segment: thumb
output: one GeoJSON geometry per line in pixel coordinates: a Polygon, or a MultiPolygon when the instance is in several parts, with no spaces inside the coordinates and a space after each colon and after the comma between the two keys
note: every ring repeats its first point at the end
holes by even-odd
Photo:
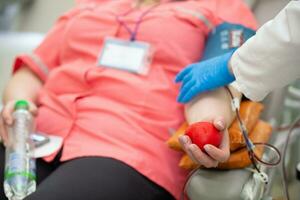
{"type": "Polygon", "coordinates": [[[36,116],[38,112],[37,106],[32,102],[30,100],[29,105],[29,109],[30,113],[34,116],[36,116]]]}
{"type": "Polygon", "coordinates": [[[11,101],[7,103],[4,107],[2,111],[2,114],[4,121],[7,125],[11,125],[13,123],[13,119],[12,114],[14,110],[14,107],[15,101],[11,101]]]}
{"type": "Polygon", "coordinates": [[[218,118],[214,119],[213,123],[215,127],[216,128],[220,131],[224,131],[226,129],[226,125],[225,121],[223,117],[216,117],[218,118]]]}

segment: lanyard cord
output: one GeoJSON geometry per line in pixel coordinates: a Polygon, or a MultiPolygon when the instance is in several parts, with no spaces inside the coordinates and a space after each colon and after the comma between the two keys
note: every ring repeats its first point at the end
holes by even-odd
{"type": "Polygon", "coordinates": [[[124,27],[130,35],[130,41],[135,41],[136,39],[137,33],[141,23],[142,23],[144,17],[149,13],[155,8],[161,4],[156,4],[152,6],[140,15],[135,25],[133,32],[129,27],[124,21],[119,18],[122,16],[124,16],[123,17],[127,15],[134,10],[133,9],[133,8],[126,12],[126,13],[119,15],[116,16],[116,19],[120,25],[124,27]]]}

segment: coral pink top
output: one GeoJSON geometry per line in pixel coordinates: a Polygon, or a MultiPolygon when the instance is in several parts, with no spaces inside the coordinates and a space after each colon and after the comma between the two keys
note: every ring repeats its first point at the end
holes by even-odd
{"type": "MultiPolygon", "coordinates": [[[[37,117],[37,127],[38,131],[60,136],[64,138],[61,161],[84,156],[101,156],[114,158],[126,163],[150,179],[163,187],[178,199],[187,173],[177,166],[182,154],[169,149],[165,142],[170,136],[170,129],[176,129],[183,121],[183,106],[177,103],[178,86],[174,84],[174,77],[185,66],[200,59],[205,43],[205,38],[213,26],[223,21],[239,23],[251,28],[256,28],[256,23],[249,9],[239,0],[218,0],[180,1],[164,3],[156,7],[144,17],[137,34],[137,40],[150,43],[155,50],[150,70],[147,75],[143,76],[125,71],[97,66],[98,57],[102,49],[105,37],[110,36],[126,39],[130,37],[125,28],[117,23],[116,16],[126,12],[133,7],[133,0],[86,0],[77,2],[76,7],[59,18],[57,22],[41,44],[31,55],[21,55],[17,57],[14,68],[15,72],[23,63],[27,66],[44,81],[44,86],[39,95],[39,113],[37,117]]],[[[144,7],[134,10],[122,18],[132,30],[139,16],[150,7],[144,7]]],[[[58,152],[44,159],[50,162],[58,152]]]]}

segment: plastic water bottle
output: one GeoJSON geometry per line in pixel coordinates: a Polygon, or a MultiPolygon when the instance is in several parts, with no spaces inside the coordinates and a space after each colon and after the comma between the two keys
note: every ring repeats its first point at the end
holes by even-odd
{"type": "Polygon", "coordinates": [[[21,200],[36,190],[36,169],[35,160],[32,156],[33,149],[34,147],[33,142],[29,137],[32,131],[33,127],[33,119],[29,110],[29,106],[27,102],[22,100],[16,102],[15,106],[15,110],[13,114],[14,122],[8,133],[8,143],[6,147],[5,169],[4,180],[4,188],[5,194],[9,200],[21,200]]]}

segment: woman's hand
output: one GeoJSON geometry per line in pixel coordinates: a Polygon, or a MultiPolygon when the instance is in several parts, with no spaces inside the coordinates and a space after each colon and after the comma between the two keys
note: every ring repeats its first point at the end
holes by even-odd
{"type": "Polygon", "coordinates": [[[224,120],[219,119],[215,119],[213,123],[216,128],[223,134],[222,142],[218,148],[212,145],[206,145],[204,146],[206,153],[200,150],[200,149],[197,145],[192,143],[190,138],[186,135],[179,137],[179,141],[185,151],[193,161],[208,168],[215,167],[217,167],[219,162],[226,162],[228,159],[230,155],[229,142],[229,137],[227,129],[224,120]]]}
{"type": "MultiPolygon", "coordinates": [[[[14,111],[14,107],[17,100],[11,100],[6,103],[3,108],[0,115],[0,139],[2,139],[3,144],[6,146],[8,138],[7,131],[7,126],[11,126],[13,123],[13,117],[12,115],[14,111]]],[[[29,110],[34,117],[37,113],[37,107],[32,101],[28,101],[27,99],[27,101],[29,104],[29,110]]]]}
{"type": "Polygon", "coordinates": [[[16,101],[23,99],[27,101],[29,105],[29,110],[33,115],[37,115],[37,108],[34,102],[37,100],[38,92],[42,88],[43,84],[42,80],[32,71],[30,69],[28,66],[24,65],[25,66],[21,66],[19,70],[15,72],[11,79],[9,81],[4,91],[3,98],[4,106],[0,114],[0,136],[5,144],[7,144],[7,126],[11,126],[13,122],[13,118],[12,115],[16,101]]]}

